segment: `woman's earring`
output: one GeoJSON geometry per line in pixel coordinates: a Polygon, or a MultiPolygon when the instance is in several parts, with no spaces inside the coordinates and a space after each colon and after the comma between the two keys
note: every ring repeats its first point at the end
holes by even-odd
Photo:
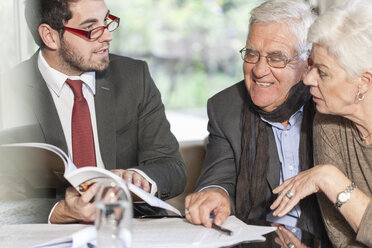
{"type": "Polygon", "coordinates": [[[359,90],[357,94],[357,98],[360,102],[361,101],[364,99],[364,95],[362,93],[361,94],[359,90]]]}

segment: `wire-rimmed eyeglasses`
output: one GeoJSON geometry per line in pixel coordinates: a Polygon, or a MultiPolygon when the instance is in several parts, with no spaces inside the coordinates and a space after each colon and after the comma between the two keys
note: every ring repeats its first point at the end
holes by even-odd
{"type": "Polygon", "coordinates": [[[103,26],[100,26],[88,31],[64,26],[64,30],[68,31],[80,37],[89,41],[94,41],[100,38],[103,34],[105,29],[108,29],[109,32],[112,32],[118,28],[121,19],[115,16],[110,14],[106,17],[109,19],[107,24],[103,26]]]}
{"type": "Polygon", "coordinates": [[[270,67],[277,68],[285,68],[288,63],[297,59],[298,55],[294,57],[289,59],[284,55],[280,53],[274,53],[264,56],[259,53],[259,52],[249,48],[245,47],[239,51],[241,55],[241,58],[247,63],[254,64],[258,63],[261,57],[265,57],[267,62],[270,67]]]}

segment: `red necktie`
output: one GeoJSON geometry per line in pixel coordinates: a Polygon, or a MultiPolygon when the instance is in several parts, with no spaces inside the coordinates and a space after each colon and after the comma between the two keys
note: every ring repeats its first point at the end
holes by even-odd
{"type": "Polygon", "coordinates": [[[96,161],[94,141],[89,108],[88,104],[82,93],[82,87],[83,81],[79,80],[73,80],[67,79],[66,82],[70,87],[74,94],[74,103],[72,113],[72,120],[71,124],[72,134],[72,141],[73,161],[77,168],[88,166],[96,166],[96,161]]]}

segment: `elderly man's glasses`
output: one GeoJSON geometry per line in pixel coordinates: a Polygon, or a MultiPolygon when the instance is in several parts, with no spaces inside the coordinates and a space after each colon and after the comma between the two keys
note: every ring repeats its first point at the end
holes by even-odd
{"type": "Polygon", "coordinates": [[[108,23],[104,26],[97,27],[93,29],[88,31],[84,30],[67,27],[65,25],[64,30],[65,30],[70,32],[89,41],[94,41],[100,38],[103,34],[105,30],[106,29],[111,32],[112,32],[118,28],[120,20],[121,19],[117,17],[109,14],[107,17],[108,19],[108,23]]]}
{"type": "Polygon", "coordinates": [[[285,55],[278,53],[274,53],[264,56],[260,55],[260,53],[254,50],[245,47],[239,51],[243,60],[247,63],[254,64],[258,63],[261,57],[265,57],[267,62],[270,67],[277,68],[285,68],[288,63],[294,60],[299,56],[297,55],[292,58],[288,59],[285,55]]]}

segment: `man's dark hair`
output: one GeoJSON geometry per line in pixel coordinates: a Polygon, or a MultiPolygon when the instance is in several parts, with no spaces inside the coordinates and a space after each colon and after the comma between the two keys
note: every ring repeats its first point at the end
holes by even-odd
{"type": "Polygon", "coordinates": [[[64,31],[63,27],[65,26],[63,24],[72,18],[72,14],[69,8],[69,3],[79,1],[77,0],[25,0],[25,15],[28,27],[36,43],[41,47],[45,46],[39,34],[38,29],[41,24],[47,24],[54,29],[59,31],[61,38],[64,31]]]}

